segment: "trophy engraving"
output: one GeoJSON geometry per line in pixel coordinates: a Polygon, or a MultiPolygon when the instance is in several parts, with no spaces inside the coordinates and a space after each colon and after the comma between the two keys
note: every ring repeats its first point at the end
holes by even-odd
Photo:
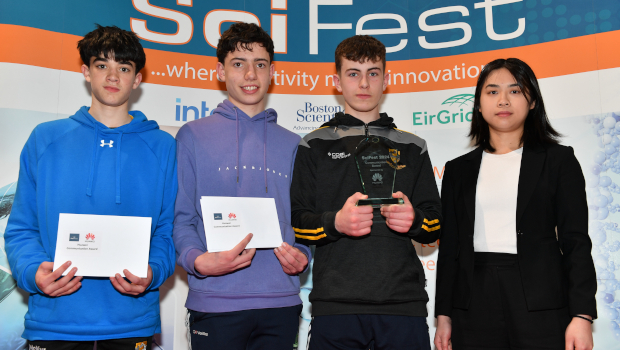
{"type": "Polygon", "coordinates": [[[354,153],[354,156],[364,193],[370,197],[367,199],[358,201],[357,205],[371,205],[375,208],[385,205],[396,204],[404,204],[403,198],[393,198],[392,195],[397,171],[407,166],[400,164],[400,152],[389,139],[380,136],[370,135],[366,126],[366,137],[360,141],[354,153]]]}

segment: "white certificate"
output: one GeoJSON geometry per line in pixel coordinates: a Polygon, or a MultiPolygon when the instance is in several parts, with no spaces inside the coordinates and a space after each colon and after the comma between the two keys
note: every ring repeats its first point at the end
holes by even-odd
{"type": "Polygon", "coordinates": [[[233,248],[251,232],[254,236],[245,248],[275,248],[282,244],[281,232],[274,198],[240,197],[226,197],[204,196],[200,198],[208,252],[217,252],[229,250],[233,248]]]}
{"type": "Polygon", "coordinates": [[[72,267],[77,267],[77,276],[101,277],[111,277],[118,273],[124,277],[124,269],[141,278],[147,278],[152,218],[148,217],[72,214],[61,213],[59,219],[56,248],[54,263],[54,270],[67,261],[72,261],[71,268],[67,269],[64,274],[68,273],[72,267]]]}

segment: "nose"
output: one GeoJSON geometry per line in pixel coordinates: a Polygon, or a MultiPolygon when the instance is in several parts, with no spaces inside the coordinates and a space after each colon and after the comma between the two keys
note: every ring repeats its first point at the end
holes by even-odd
{"type": "Polygon", "coordinates": [[[252,65],[249,65],[245,75],[246,80],[255,80],[256,78],[256,67],[252,65]]]}
{"type": "Polygon", "coordinates": [[[369,83],[368,78],[366,75],[362,75],[361,77],[360,84],[360,88],[367,88],[369,87],[369,83]]]}
{"type": "Polygon", "coordinates": [[[115,69],[110,69],[108,74],[107,76],[107,80],[112,82],[116,82],[119,80],[118,73],[115,69]]]}
{"type": "Polygon", "coordinates": [[[498,102],[498,106],[501,107],[506,107],[510,106],[510,101],[509,97],[508,92],[500,92],[498,102]]]}

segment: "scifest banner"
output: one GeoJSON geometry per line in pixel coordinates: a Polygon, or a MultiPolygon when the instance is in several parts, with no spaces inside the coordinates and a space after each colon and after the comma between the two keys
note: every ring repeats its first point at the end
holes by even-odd
{"type": "MultiPolygon", "coordinates": [[[[2,238],[14,197],[19,165],[19,154],[30,132],[38,123],[70,116],[81,106],[90,104],[90,91],[81,74],[76,42],[99,23],[136,31],[146,49],[147,59],[142,86],[132,96],[131,109],[139,109],[173,135],[185,122],[209,116],[226,95],[215,73],[215,49],[221,33],[234,21],[255,22],[271,34],[275,44],[276,73],[271,83],[267,106],[277,109],[279,124],[303,136],[318,127],[343,108],[343,101],[334,88],[334,51],[339,41],[356,34],[373,35],[386,45],[390,83],[380,109],[393,117],[399,128],[416,134],[427,140],[437,182],[440,187],[445,162],[472,149],[466,136],[470,124],[475,82],[484,64],[496,58],[517,57],[529,63],[539,78],[552,124],[565,135],[563,143],[573,146],[586,176],[591,237],[598,282],[597,296],[599,319],[594,323],[595,349],[620,349],[620,159],[620,3],[615,0],[295,0],[251,0],[203,1],[184,0],[32,1],[0,1],[0,260],[0,350],[22,349],[26,343],[21,337],[28,296],[16,287],[7,262],[2,238]]],[[[161,289],[162,333],[155,338],[160,349],[187,349],[184,304],[188,288],[181,268],[161,289]]],[[[434,304],[437,243],[424,245],[413,242],[426,271],[431,340],[435,333],[434,304]]],[[[310,272],[302,277],[303,312],[297,344],[305,349],[311,306],[308,301],[313,279],[310,272]]],[[[322,174],[321,181],[330,181],[330,174],[322,174]]]]}

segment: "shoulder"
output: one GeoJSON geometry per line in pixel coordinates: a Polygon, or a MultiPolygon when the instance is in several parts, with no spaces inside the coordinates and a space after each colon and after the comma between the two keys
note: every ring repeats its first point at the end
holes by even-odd
{"type": "Polygon", "coordinates": [[[297,134],[285,128],[278,124],[274,123],[274,128],[273,129],[276,134],[278,138],[278,141],[281,142],[288,144],[292,144],[296,146],[300,143],[301,137],[297,134]]]}
{"type": "Polygon", "coordinates": [[[69,118],[65,118],[63,119],[45,122],[40,124],[35,127],[27,143],[35,142],[38,150],[42,152],[50,145],[59,140],[64,140],[68,141],[71,140],[63,137],[74,130],[78,129],[80,124],[74,120],[69,118]]]}
{"type": "Polygon", "coordinates": [[[385,136],[393,142],[404,145],[412,145],[420,149],[420,154],[427,152],[427,144],[425,140],[418,136],[412,133],[403,130],[397,129],[389,129],[385,136]]]}

